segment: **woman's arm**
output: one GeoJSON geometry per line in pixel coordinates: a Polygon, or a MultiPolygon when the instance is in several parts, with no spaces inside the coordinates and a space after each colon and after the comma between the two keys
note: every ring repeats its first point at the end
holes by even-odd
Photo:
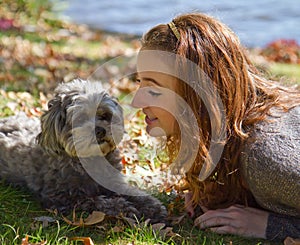
{"type": "Polygon", "coordinates": [[[283,241],[287,237],[300,238],[300,218],[269,212],[262,210],[239,205],[235,205],[225,209],[211,210],[205,210],[204,214],[195,219],[195,225],[200,227],[202,229],[210,229],[210,230],[220,234],[231,234],[245,236],[245,237],[262,238],[270,240],[283,241]]]}

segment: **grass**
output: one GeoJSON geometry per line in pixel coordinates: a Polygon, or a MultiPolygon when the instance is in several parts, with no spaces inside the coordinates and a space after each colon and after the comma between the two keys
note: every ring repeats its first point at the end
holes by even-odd
{"type": "Polygon", "coordinates": [[[163,229],[155,229],[150,225],[140,223],[135,226],[126,225],[118,220],[109,221],[90,227],[80,227],[67,224],[60,215],[42,209],[37,200],[25,190],[11,187],[1,183],[0,188],[0,245],[20,245],[22,240],[27,236],[30,243],[35,244],[40,244],[44,242],[48,244],[66,245],[73,244],[83,244],[78,241],[71,241],[75,237],[89,237],[93,240],[95,244],[118,244],[122,245],[135,244],[201,244],[206,245],[214,244],[218,245],[229,244],[245,245],[252,244],[273,244],[257,240],[249,239],[233,236],[218,235],[210,232],[200,231],[192,226],[191,220],[187,220],[184,225],[175,226],[169,234],[164,236],[163,229]],[[43,223],[35,220],[44,218],[53,219],[48,223],[43,223]]]}
{"type": "Polygon", "coordinates": [[[299,64],[295,64],[277,63],[271,63],[270,66],[269,71],[270,73],[276,75],[274,76],[280,79],[285,83],[289,85],[294,84],[298,84],[300,87],[300,66],[299,64]]]}

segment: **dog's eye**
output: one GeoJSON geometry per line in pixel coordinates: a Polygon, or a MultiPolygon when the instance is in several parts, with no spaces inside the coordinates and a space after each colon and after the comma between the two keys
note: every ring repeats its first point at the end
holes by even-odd
{"type": "Polygon", "coordinates": [[[50,102],[48,102],[47,107],[48,105],[48,109],[52,109],[50,108],[54,105],[53,104],[50,100],[50,102]]]}
{"type": "Polygon", "coordinates": [[[111,113],[105,113],[97,115],[97,119],[100,120],[111,121],[112,115],[111,113]]]}
{"type": "Polygon", "coordinates": [[[54,99],[50,100],[47,104],[48,110],[52,108],[55,103],[55,100],[54,99]]]}

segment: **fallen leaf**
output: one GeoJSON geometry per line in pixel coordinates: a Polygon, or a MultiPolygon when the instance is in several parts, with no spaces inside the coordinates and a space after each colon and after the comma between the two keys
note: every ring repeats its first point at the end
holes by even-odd
{"type": "Polygon", "coordinates": [[[161,223],[155,223],[157,224],[153,224],[152,227],[153,230],[156,231],[162,230],[166,225],[167,224],[161,223]]]}
{"type": "Polygon", "coordinates": [[[8,30],[14,27],[14,21],[12,19],[8,19],[2,18],[0,20],[0,30],[3,31],[8,30]]]}
{"type": "Polygon", "coordinates": [[[26,235],[26,237],[22,239],[22,241],[21,245],[44,245],[48,242],[47,241],[43,241],[38,243],[29,243],[28,240],[28,235],[26,235]]]}
{"type": "Polygon", "coordinates": [[[166,228],[159,231],[159,234],[163,237],[173,237],[177,236],[181,237],[180,236],[178,233],[174,233],[173,230],[173,228],[171,227],[166,227],[166,228]]]}
{"type": "Polygon", "coordinates": [[[91,238],[89,237],[73,237],[71,238],[70,239],[70,240],[75,241],[79,241],[83,242],[84,245],[94,245],[94,244],[91,238]]]}
{"type": "Polygon", "coordinates": [[[83,227],[81,226],[89,226],[94,225],[103,221],[105,217],[105,213],[98,211],[94,211],[85,219],[82,218],[82,213],[78,221],[76,218],[75,212],[73,212],[73,219],[72,221],[67,218],[63,216],[64,221],[69,224],[71,225],[83,227]]]}
{"type": "Polygon", "coordinates": [[[51,210],[53,209],[46,209],[48,212],[56,216],[58,215],[58,210],[57,209],[51,210]]]}
{"type": "Polygon", "coordinates": [[[126,217],[122,217],[123,220],[127,222],[130,226],[132,228],[136,227],[137,223],[136,220],[126,217]]]}
{"type": "Polygon", "coordinates": [[[296,239],[289,237],[287,237],[284,241],[284,245],[300,245],[300,239],[296,239]]]}
{"type": "Polygon", "coordinates": [[[171,222],[172,225],[177,225],[181,223],[184,219],[186,216],[186,214],[182,215],[178,217],[176,216],[172,217],[171,222]]]}
{"type": "Polygon", "coordinates": [[[85,219],[84,222],[85,225],[93,225],[99,223],[103,221],[105,217],[105,213],[99,211],[95,211],[85,219]]]}
{"type": "Polygon", "coordinates": [[[151,220],[152,219],[146,219],[146,220],[140,223],[139,226],[140,227],[142,228],[148,226],[151,220]]]}
{"type": "Polygon", "coordinates": [[[124,227],[118,226],[114,226],[112,229],[113,232],[115,233],[119,233],[124,231],[124,227]]]}

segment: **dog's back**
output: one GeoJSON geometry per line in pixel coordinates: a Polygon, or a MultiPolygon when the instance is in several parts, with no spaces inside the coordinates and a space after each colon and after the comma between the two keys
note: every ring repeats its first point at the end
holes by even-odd
{"type": "Polygon", "coordinates": [[[18,115],[0,119],[0,179],[16,185],[24,185],[24,177],[29,174],[25,171],[32,171],[32,169],[26,168],[18,165],[23,164],[27,165],[29,157],[27,156],[33,152],[31,151],[41,151],[40,147],[37,147],[35,143],[35,139],[37,135],[40,131],[40,123],[38,119],[34,118],[30,118],[25,115],[25,113],[20,113],[18,115]]]}

